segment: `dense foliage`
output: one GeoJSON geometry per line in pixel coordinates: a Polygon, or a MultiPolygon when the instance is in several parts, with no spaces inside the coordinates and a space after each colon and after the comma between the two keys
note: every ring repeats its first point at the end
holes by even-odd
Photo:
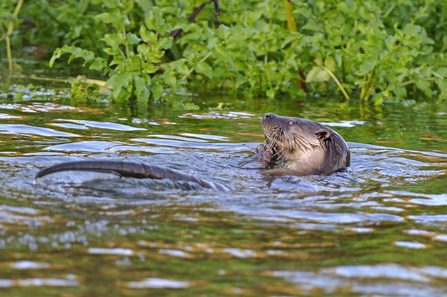
{"type": "MultiPolygon", "coordinates": [[[[362,100],[372,99],[375,103],[421,97],[443,100],[447,93],[447,57],[447,2],[442,0],[399,0],[395,1],[373,0],[325,0],[291,1],[297,30],[287,24],[286,10],[282,1],[226,0],[203,2],[183,0],[172,1],[162,0],[105,0],[57,1],[37,0],[25,2],[20,15],[30,17],[36,26],[26,33],[29,41],[56,42],[63,45],[54,52],[50,65],[64,53],[71,54],[69,61],[75,58],[82,58],[91,70],[104,72],[108,78],[107,86],[113,87],[112,96],[119,101],[137,97],[140,103],[160,99],[164,93],[181,94],[198,85],[209,89],[243,93],[247,96],[290,97],[302,96],[307,93],[316,94],[341,93],[362,100]]],[[[0,9],[4,12],[9,5],[4,4],[0,9]]]]}

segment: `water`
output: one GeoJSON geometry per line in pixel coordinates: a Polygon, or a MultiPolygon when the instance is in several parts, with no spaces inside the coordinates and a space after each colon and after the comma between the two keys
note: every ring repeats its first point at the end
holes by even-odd
{"type": "Polygon", "coordinates": [[[447,292],[447,261],[444,256],[447,243],[447,195],[445,177],[447,161],[447,105],[410,103],[367,108],[330,99],[289,102],[202,95],[187,99],[200,108],[194,111],[157,104],[146,111],[136,111],[102,102],[75,101],[54,85],[27,93],[19,99],[13,98],[18,89],[12,88],[0,94],[0,285],[3,296],[222,296],[445,296],[447,292]],[[253,150],[263,139],[260,117],[266,112],[309,118],[326,124],[339,132],[350,145],[353,173],[303,177],[286,176],[271,178],[248,166],[253,150]],[[62,172],[34,181],[34,175],[41,169],[64,161],[118,159],[166,166],[231,186],[235,190],[226,194],[196,187],[186,192],[185,185],[168,181],[125,179],[108,174],[62,172]]]}

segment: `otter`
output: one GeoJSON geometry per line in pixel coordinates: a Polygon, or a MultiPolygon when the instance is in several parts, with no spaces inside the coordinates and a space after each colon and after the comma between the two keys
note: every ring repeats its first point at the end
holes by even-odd
{"type": "Polygon", "coordinates": [[[268,113],[263,116],[262,121],[265,137],[265,142],[258,146],[255,153],[259,160],[268,166],[272,167],[276,164],[281,163],[284,169],[270,171],[266,172],[270,174],[281,173],[287,173],[300,176],[311,175],[327,175],[337,171],[345,171],[350,165],[350,153],[348,145],[338,133],[331,129],[317,122],[306,119],[279,116],[272,113],[268,113]]]}
{"type": "MultiPolygon", "coordinates": [[[[261,173],[277,175],[286,174],[303,176],[308,175],[327,175],[337,171],[342,171],[350,166],[350,154],[348,146],[341,136],[331,129],[317,122],[305,119],[279,116],[272,113],[268,113],[263,116],[262,121],[265,137],[265,141],[256,148],[255,156],[265,170],[261,173]],[[276,164],[283,165],[282,168],[275,168],[276,164]]],[[[63,171],[86,171],[112,173],[124,177],[161,179],[169,179],[173,181],[195,182],[203,188],[221,191],[232,191],[230,187],[219,183],[210,181],[169,168],[139,162],[113,161],[77,161],[58,164],[39,171],[35,177],[36,179],[52,173],[63,171]]]]}

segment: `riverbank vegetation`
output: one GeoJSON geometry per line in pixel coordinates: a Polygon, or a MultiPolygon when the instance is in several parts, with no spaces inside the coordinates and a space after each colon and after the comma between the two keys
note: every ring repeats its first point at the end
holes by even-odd
{"type": "Polygon", "coordinates": [[[53,1],[39,0],[26,2],[7,0],[0,4],[0,42],[4,65],[11,60],[11,49],[25,44],[44,44],[49,48],[56,48],[48,64],[80,62],[108,82],[104,85],[111,89],[111,97],[116,101],[137,100],[141,104],[188,93],[196,89],[274,98],[285,97],[297,98],[309,95],[340,95],[348,100],[371,101],[377,104],[408,99],[443,100],[447,94],[447,2],[440,0],[400,0],[396,1],[370,0],[249,1],[235,0],[190,1],[112,0],[53,1]]]}

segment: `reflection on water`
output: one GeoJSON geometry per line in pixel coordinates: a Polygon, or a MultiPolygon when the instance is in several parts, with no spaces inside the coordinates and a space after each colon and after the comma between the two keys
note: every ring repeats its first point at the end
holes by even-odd
{"type": "Polygon", "coordinates": [[[47,263],[40,263],[29,261],[20,261],[10,264],[10,267],[16,269],[41,269],[48,268],[51,266],[47,263]]]}
{"type": "Polygon", "coordinates": [[[434,266],[410,267],[406,267],[395,264],[378,264],[375,265],[339,266],[334,268],[324,268],[316,272],[300,271],[275,271],[271,274],[276,277],[283,277],[286,281],[300,285],[297,290],[302,294],[307,292],[311,294],[316,291],[327,294],[342,294],[354,293],[367,294],[367,296],[378,294],[381,296],[445,296],[447,289],[434,285],[427,285],[431,283],[435,284],[447,278],[447,270],[443,268],[434,266]]]}
{"type": "Polygon", "coordinates": [[[445,172],[447,161],[446,131],[447,118],[441,110],[416,111],[407,107],[391,108],[387,115],[361,116],[356,106],[338,110],[328,102],[279,107],[262,102],[243,105],[238,101],[231,101],[227,110],[213,110],[218,104],[210,98],[208,105],[197,99],[202,109],[191,113],[173,110],[155,111],[147,117],[139,117],[101,103],[76,107],[62,98],[49,102],[0,102],[0,285],[9,295],[58,296],[58,286],[69,296],[132,296],[155,292],[154,296],[321,296],[446,296],[447,263],[443,256],[447,242],[445,172]],[[330,176],[271,176],[262,172],[252,162],[251,154],[264,137],[259,118],[268,111],[279,114],[311,118],[332,126],[350,142],[353,173],[337,173],[330,176]],[[235,190],[227,193],[205,190],[193,183],[124,178],[112,174],[75,172],[61,172],[34,181],[34,176],[41,169],[64,161],[117,159],[165,166],[230,186],[235,190]]]}
{"type": "MultiPolygon", "coordinates": [[[[114,123],[101,122],[84,120],[71,120],[57,119],[57,121],[61,121],[72,122],[77,124],[79,124],[75,126],[77,127],[81,126],[82,127],[102,129],[107,129],[121,131],[130,131],[147,130],[143,128],[139,128],[125,125],[114,123]]],[[[74,125],[70,126],[69,127],[73,128],[74,125]]],[[[63,124],[58,124],[61,125],[63,124]]]]}
{"type": "Polygon", "coordinates": [[[135,282],[129,282],[128,284],[129,288],[134,288],[138,289],[145,288],[187,288],[189,285],[189,283],[184,281],[175,281],[166,279],[154,278],[148,278],[143,281],[135,282]]]}
{"type": "Polygon", "coordinates": [[[58,279],[50,278],[46,279],[42,278],[24,279],[13,280],[5,279],[0,279],[0,287],[11,287],[16,286],[29,287],[52,286],[57,287],[74,286],[78,286],[79,282],[75,279],[70,279],[75,276],[71,276],[66,279],[58,279]]]}
{"type": "Polygon", "coordinates": [[[35,127],[27,125],[2,124],[0,126],[0,133],[5,134],[25,134],[23,135],[32,134],[39,136],[44,136],[49,137],[51,136],[56,137],[54,136],[63,137],[75,137],[80,136],[75,134],[57,131],[52,129],[48,128],[35,127]]]}

